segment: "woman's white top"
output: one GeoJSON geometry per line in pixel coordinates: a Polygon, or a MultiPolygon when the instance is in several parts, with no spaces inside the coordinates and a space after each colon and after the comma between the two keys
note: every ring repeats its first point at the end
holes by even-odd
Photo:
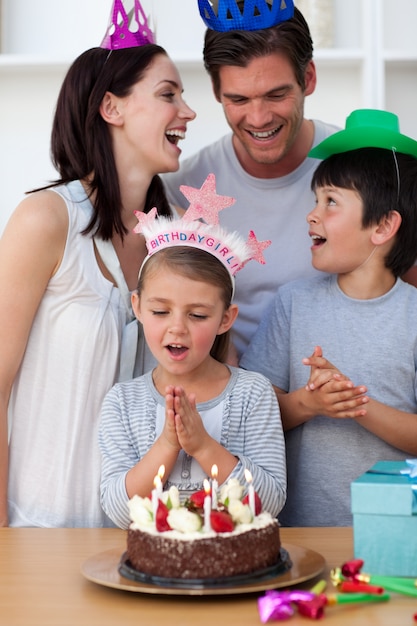
{"type": "MultiPolygon", "coordinates": [[[[49,283],[34,320],[21,366],[13,386],[9,409],[11,424],[9,484],[9,521],[11,526],[69,527],[96,527],[113,525],[101,509],[99,495],[101,464],[97,432],[102,401],[106,393],[119,378],[120,355],[123,331],[132,319],[118,288],[104,277],[97,264],[92,236],[80,234],[90,221],[92,207],[80,182],[76,181],[53,189],[66,200],[69,219],[68,236],[61,265],[49,283]]],[[[139,335],[138,372],[146,371],[147,354],[139,335]]]]}

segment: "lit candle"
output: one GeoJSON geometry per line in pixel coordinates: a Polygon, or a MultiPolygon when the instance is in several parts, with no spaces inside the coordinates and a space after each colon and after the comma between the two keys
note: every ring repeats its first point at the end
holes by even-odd
{"type": "Polygon", "coordinates": [[[206,479],[204,479],[204,488],[206,495],[204,501],[204,532],[208,532],[211,531],[211,524],[210,520],[211,508],[210,485],[209,481],[206,479]]]}
{"type": "Polygon", "coordinates": [[[211,469],[212,481],[212,485],[211,489],[212,493],[212,507],[215,511],[216,510],[218,505],[217,498],[218,483],[217,479],[218,473],[218,468],[216,464],[214,464],[211,469]]]}
{"type": "Polygon", "coordinates": [[[161,494],[162,494],[162,483],[161,479],[159,475],[156,475],[154,479],[154,489],[153,489],[151,494],[152,502],[153,518],[156,523],[156,518],[158,506],[159,499],[161,494]]]}
{"type": "Polygon", "coordinates": [[[161,465],[158,470],[158,474],[156,475],[159,477],[158,486],[157,484],[158,494],[160,496],[162,494],[163,486],[162,480],[164,476],[165,472],[165,466],[163,465],[161,465]]]}
{"type": "Polygon", "coordinates": [[[245,469],[245,476],[246,480],[248,483],[248,492],[249,506],[252,513],[253,517],[255,517],[255,496],[254,487],[252,483],[252,476],[251,472],[247,469],[245,469]]]}

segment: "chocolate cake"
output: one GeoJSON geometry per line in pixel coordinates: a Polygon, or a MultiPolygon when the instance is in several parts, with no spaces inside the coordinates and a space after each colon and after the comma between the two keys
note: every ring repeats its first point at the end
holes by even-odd
{"type": "Polygon", "coordinates": [[[127,558],[131,567],[146,575],[175,579],[215,579],[250,574],[279,564],[281,543],[278,521],[266,512],[260,512],[261,504],[258,497],[256,516],[245,499],[233,500],[226,494],[236,494],[236,480],[231,489],[223,494],[211,516],[211,528],[207,529],[203,522],[204,516],[202,504],[204,493],[198,492],[180,506],[178,494],[170,490],[170,495],[164,492],[156,516],[153,512],[151,499],[135,496],[129,503],[132,520],[127,537],[127,558]]]}
{"type": "Polygon", "coordinates": [[[162,533],[128,529],[127,552],[130,563],[137,570],[153,576],[188,579],[220,578],[251,573],[279,563],[280,543],[279,524],[267,514],[260,514],[251,525],[244,525],[229,533],[211,533],[188,536],[176,531],[169,531],[162,533]]]}

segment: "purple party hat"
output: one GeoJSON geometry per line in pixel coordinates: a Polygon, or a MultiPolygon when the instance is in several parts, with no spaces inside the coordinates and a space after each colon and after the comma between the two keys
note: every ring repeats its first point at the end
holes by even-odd
{"type": "Polygon", "coordinates": [[[221,32],[225,32],[233,30],[245,30],[249,31],[265,29],[292,18],[294,13],[294,4],[293,0],[245,0],[243,4],[243,8],[239,8],[240,0],[198,0],[200,14],[207,27],[213,30],[221,32]]]}
{"type": "Polygon", "coordinates": [[[100,45],[101,48],[112,50],[141,46],[147,44],[155,43],[155,36],[148,24],[147,18],[141,5],[139,0],[134,0],[133,8],[127,14],[123,0],[114,0],[107,30],[104,38],[100,45]]]}

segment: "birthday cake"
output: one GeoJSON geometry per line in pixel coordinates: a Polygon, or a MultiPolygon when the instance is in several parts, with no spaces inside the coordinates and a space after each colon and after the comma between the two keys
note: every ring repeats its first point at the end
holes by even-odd
{"type": "Polygon", "coordinates": [[[243,487],[234,478],[222,487],[216,507],[204,512],[205,491],[195,492],[184,504],[180,504],[178,491],[174,486],[162,494],[155,509],[150,498],[133,497],[128,503],[132,522],[128,530],[126,555],[130,566],[145,575],[170,579],[214,579],[238,576],[258,572],[279,564],[281,543],[278,521],[267,512],[263,512],[259,497],[255,493],[255,502],[250,506],[247,496],[243,498],[243,487]]]}

